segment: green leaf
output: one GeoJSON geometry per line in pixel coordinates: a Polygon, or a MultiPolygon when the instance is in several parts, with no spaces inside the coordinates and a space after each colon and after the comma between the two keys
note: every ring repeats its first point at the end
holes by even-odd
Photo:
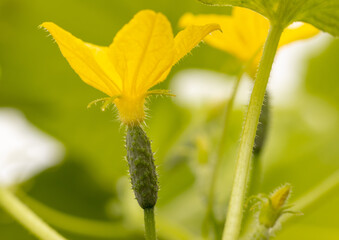
{"type": "Polygon", "coordinates": [[[309,0],[304,2],[305,3],[298,16],[297,20],[309,23],[313,25],[321,30],[329,33],[335,36],[339,36],[339,0],[309,0]]]}
{"type": "Polygon", "coordinates": [[[339,36],[339,0],[198,0],[201,2],[209,5],[222,6],[235,6],[247,8],[257,12],[270,19],[272,23],[277,23],[285,27],[294,22],[301,21],[311,24],[323,31],[327,32],[335,36],[339,36]]]}
{"type": "MultiPolygon", "coordinates": [[[[265,0],[197,0],[203,3],[208,5],[219,6],[234,6],[247,8],[257,12],[263,15],[265,15],[265,13],[263,12],[265,9],[265,7],[261,7],[262,3],[260,2],[265,2],[265,0]]],[[[271,1],[269,0],[266,2],[271,1]]]]}

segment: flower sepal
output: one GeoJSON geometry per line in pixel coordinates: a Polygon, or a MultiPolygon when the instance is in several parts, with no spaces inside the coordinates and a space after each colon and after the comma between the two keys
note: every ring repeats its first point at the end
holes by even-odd
{"type": "Polygon", "coordinates": [[[102,106],[101,105],[101,110],[104,111],[105,111],[107,107],[111,104],[113,104],[115,99],[120,97],[119,96],[119,94],[118,96],[108,97],[97,99],[95,100],[90,102],[87,106],[87,108],[89,108],[93,105],[99,102],[105,101],[104,102],[102,106]]]}

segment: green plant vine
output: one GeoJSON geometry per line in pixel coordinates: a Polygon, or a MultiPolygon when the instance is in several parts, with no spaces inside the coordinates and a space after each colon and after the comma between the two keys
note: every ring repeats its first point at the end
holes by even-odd
{"type": "Polygon", "coordinates": [[[260,115],[265,93],[272,66],[280,38],[283,31],[283,27],[277,24],[271,26],[264,48],[263,55],[259,67],[248,109],[247,114],[242,132],[238,154],[236,163],[236,167],[234,179],[230,201],[228,209],[226,222],[223,235],[223,240],[237,240],[240,233],[243,214],[243,207],[246,191],[253,148],[255,136],[260,115]]]}

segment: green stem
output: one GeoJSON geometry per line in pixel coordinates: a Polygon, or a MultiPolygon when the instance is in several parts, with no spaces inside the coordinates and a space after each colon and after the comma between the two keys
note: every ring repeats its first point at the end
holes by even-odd
{"type": "Polygon", "coordinates": [[[246,191],[253,147],[258,123],[268,80],[281,35],[283,31],[282,27],[278,25],[272,25],[269,32],[264,48],[263,55],[259,67],[257,76],[252,93],[245,122],[243,128],[238,155],[237,157],[235,175],[227,214],[227,218],[223,235],[223,240],[237,240],[240,233],[243,213],[243,207],[246,191]]]}
{"type": "Polygon", "coordinates": [[[156,230],[155,225],[154,212],[154,208],[145,208],[144,211],[144,216],[145,230],[146,240],[156,240],[156,230]]]}
{"type": "Polygon", "coordinates": [[[25,205],[14,195],[8,190],[4,188],[0,188],[0,205],[11,215],[26,228],[34,234],[38,238],[42,240],[65,240],[65,238],[60,235],[43,221],[33,212],[25,205]]]}
{"type": "Polygon", "coordinates": [[[223,118],[223,124],[222,133],[218,144],[216,158],[213,164],[211,174],[211,178],[210,185],[208,193],[207,206],[206,214],[203,229],[203,234],[206,238],[208,234],[208,228],[209,224],[207,224],[211,218],[215,226],[216,222],[213,209],[217,176],[217,172],[220,167],[222,157],[226,138],[228,132],[228,128],[230,119],[230,116],[232,112],[235,99],[243,73],[242,69],[241,72],[237,76],[235,84],[233,90],[232,94],[228,102],[227,102],[223,118]]]}
{"type": "Polygon", "coordinates": [[[251,236],[250,240],[269,240],[269,229],[264,226],[260,225],[259,225],[256,230],[256,231],[253,236],[251,236]]]}
{"type": "MultiPolygon", "coordinates": [[[[224,123],[222,132],[220,140],[217,151],[217,161],[215,165],[213,173],[215,173],[216,172],[221,161],[220,159],[222,158],[224,148],[223,148],[225,143],[226,137],[228,133],[228,129],[230,118],[230,116],[232,112],[234,103],[243,74],[243,70],[242,69],[238,75],[237,74],[236,82],[234,86],[232,94],[227,104],[224,115],[224,123]]],[[[214,185],[215,184],[215,180],[214,179],[213,184],[214,185]]]]}
{"type": "Polygon", "coordinates": [[[268,132],[269,127],[270,113],[270,98],[268,93],[266,90],[265,97],[265,103],[263,104],[259,120],[260,123],[257,128],[253,151],[252,163],[251,170],[249,178],[249,185],[247,193],[247,196],[249,196],[257,194],[261,184],[261,175],[262,167],[261,158],[263,150],[266,140],[268,132]]]}

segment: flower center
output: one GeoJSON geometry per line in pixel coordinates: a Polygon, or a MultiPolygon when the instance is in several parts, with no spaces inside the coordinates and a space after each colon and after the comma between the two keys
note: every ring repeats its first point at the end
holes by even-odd
{"type": "Polygon", "coordinates": [[[124,124],[129,125],[135,125],[140,124],[143,120],[144,122],[145,114],[144,105],[145,101],[145,97],[143,96],[137,96],[129,97],[131,96],[122,95],[122,96],[118,98],[114,101],[119,111],[119,115],[120,119],[124,124]]]}

